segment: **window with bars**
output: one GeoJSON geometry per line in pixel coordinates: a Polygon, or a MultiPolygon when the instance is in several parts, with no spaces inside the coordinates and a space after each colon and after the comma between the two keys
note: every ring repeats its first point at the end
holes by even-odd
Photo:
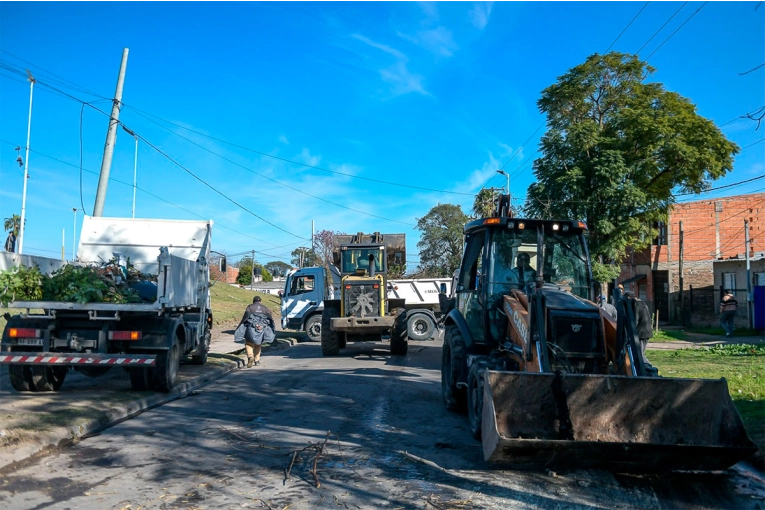
{"type": "Polygon", "coordinates": [[[726,290],[733,290],[737,289],[736,284],[736,272],[728,272],[726,273],[722,273],[723,289],[726,290]]]}

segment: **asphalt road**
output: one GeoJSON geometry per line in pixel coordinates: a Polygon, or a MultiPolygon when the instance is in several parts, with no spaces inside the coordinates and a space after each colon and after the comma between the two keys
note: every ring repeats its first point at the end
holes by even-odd
{"type": "Polygon", "coordinates": [[[756,476],[737,470],[713,474],[676,474],[657,476],[620,475],[598,471],[527,473],[487,470],[482,458],[480,444],[471,438],[465,417],[445,411],[440,398],[440,341],[411,345],[407,357],[390,357],[385,344],[350,344],[337,358],[322,358],[318,343],[305,343],[265,356],[260,367],[234,372],[184,398],[146,412],[54,454],[42,457],[0,476],[0,508],[16,509],[261,508],[362,508],[642,508],[763,508],[763,486],[756,476]]]}

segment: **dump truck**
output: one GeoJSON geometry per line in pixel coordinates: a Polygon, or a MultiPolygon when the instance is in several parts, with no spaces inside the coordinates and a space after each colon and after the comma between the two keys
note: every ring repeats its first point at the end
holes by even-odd
{"type": "MultiPolygon", "coordinates": [[[[286,329],[303,330],[312,341],[321,341],[321,322],[325,299],[335,299],[336,292],[339,296],[341,274],[334,265],[330,265],[331,282],[327,281],[327,270],[323,267],[307,267],[290,271],[287,275],[284,289],[280,291],[282,327],[286,329]]],[[[439,293],[448,293],[451,285],[451,279],[430,278],[426,279],[389,279],[387,283],[387,298],[404,299],[408,339],[415,340],[429,340],[434,338],[443,317],[438,297],[439,293]]]]}
{"type": "Polygon", "coordinates": [[[321,333],[322,355],[335,356],[350,342],[381,342],[383,334],[390,334],[390,352],[394,355],[405,355],[408,350],[408,339],[406,332],[405,300],[387,297],[388,271],[392,265],[405,265],[405,234],[382,234],[376,232],[368,235],[361,233],[354,235],[335,235],[333,239],[333,263],[340,271],[340,289],[336,299],[325,299],[322,314],[321,333]]]}
{"type": "Polygon", "coordinates": [[[621,472],[724,469],[754,453],[758,448],[749,438],[728,392],[727,381],[660,377],[644,358],[635,332],[634,301],[616,292],[617,319],[593,303],[594,291],[584,222],[514,218],[498,212],[494,217],[475,220],[464,226],[465,247],[452,298],[442,298],[446,316],[441,368],[442,398],[447,409],[467,413],[472,435],[482,441],[484,458],[491,466],[514,469],[605,468],[621,472]]]}
{"type": "MultiPolygon", "coordinates": [[[[47,301],[11,301],[7,308],[20,310],[16,315],[8,316],[0,347],[0,363],[8,365],[9,382],[16,391],[59,391],[70,369],[91,376],[100,376],[116,366],[128,370],[132,389],[168,392],[175,386],[180,360],[187,356],[193,364],[206,364],[210,342],[212,319],[209,291],[209,256],[213,222],[98,217],[84,216],[76,260],[82,263],[100,263],[116,259],[129,263],[142,273],[154,275],[157,283],[147,281],[142,289],[142,302],[120,304],[116,303],[47,301]]],[[[42,257],[31,258],[21,255],[17,262],[38,265],[42,271],[49,272],[59,267],[62,262],[42,257]]]]}

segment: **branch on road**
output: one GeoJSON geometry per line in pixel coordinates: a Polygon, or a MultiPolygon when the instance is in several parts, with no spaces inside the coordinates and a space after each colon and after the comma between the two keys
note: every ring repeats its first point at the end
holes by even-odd
{"type": "Polygon", "coordinates": [[[316,484],[316,488],[320,488],[321,484],[318,475],[318,461],[325,448],[332,431],[328,431],[324,441],[320,444],[312,444],[299,450],[293,451],[291,461],[289,465],[285,470],[285,477],[283,481],[283,485],[286,485],[286,481],[291,480],[291,471],[296,459],[304,453],[313,451],[316,452],[313,459],[313,468],[308,470],[313,476],[316,484]]]}

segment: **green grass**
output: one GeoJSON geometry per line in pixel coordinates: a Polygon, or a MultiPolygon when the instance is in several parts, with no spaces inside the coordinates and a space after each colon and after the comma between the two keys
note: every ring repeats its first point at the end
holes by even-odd
{"type": "Polygon", "coordinates": [[[660,376],[669,377],[713,379],[725,378],[733,401],[741,416],[750,437],[760,448],[755,461],[761,470],[765,465],[765,346],[736,344],[709,348],[698,348],[669,351],[650,351],[648,356],[652,364],[659,369],[660,376]]]}
{"type": "MultiPolygon", "coordinates": [[[[687,329],[687,332],[705,334],[711,335],[724,336],[726,332],[720,327],[691,327],[687,329]]],[[[765,338],[765,332],[744,328],[738,328],[734,330],[733,337],[740,337],[757,336],[765,338]]]]}
{"type": "Polygon", "coordinates": [[[685,340],[686,336],[685,332],[681,330],[662,330],[660,329],[654,333],[654,336],[648,342],[666,342],[678,340],[685,340]]]}
{"type": "Polygon", "coordinates": [[[246,307],[251,304],[254,296],[257,295],[261,296],[263,304],[271,310],[275,321],[278,322],[280,309],[280,300],[278,296],[256,292],[224,284],[218,282],[210,289],[214,326],[235,325],[240,321],[246,307]]]}

